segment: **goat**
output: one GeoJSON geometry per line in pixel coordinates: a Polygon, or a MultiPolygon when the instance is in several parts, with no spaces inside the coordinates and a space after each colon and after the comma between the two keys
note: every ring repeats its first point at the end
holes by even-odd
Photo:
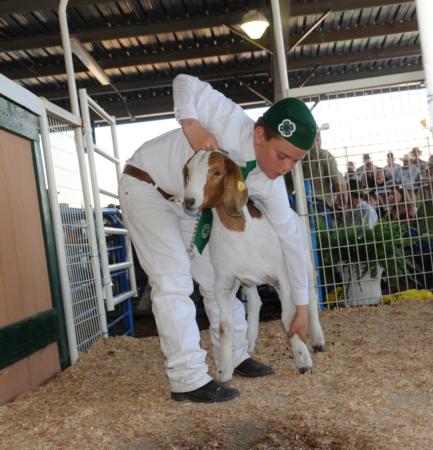
{"type": "MultiPolygon", "coordinates": [[[[248,200],[248,192],[239,167],[231,159],[219,152],[199,151],[188,160],[183,169],[184,187],[185,187],[183,209],[190,214],[197,213],[205,208],[212,208],[213,217],[212,232],[208,243],[211,261],[215,271],[215,296],[220,308],[220,354],[216,379],[224,384],[231,379],[234,368],[232,350],[233,329],[232,302],[241,284],[247,298],[247,320],[248,324],[247,339],[249,352],[253,352],[258,332],[259,313],[261,302],[256,285],[270,284],[275,287],[279,295],[282,307],[282,323],[287,333],[296,312],[292,298],[285,261],[276,232],[264,214],[248,200]]],[[[312,268],[310,265],[309,276],[310,287],[309,318],[309,331],[314,350],[324,351],[324,337],[319,320],[312,268]]],[[[295,334],[290,340],[296,368],[302,373],[307,372],[312,373],[313,365],[311,356],[305,343],[295,334]]],[[[308,254],[308,243],[305,236],[305,247],[308,254]]]]}

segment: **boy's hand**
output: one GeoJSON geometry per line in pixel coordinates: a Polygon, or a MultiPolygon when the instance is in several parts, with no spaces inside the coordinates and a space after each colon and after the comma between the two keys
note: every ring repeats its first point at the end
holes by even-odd
{"type": "Polygon", "coordinates": [[[199,121],[195,119],[184,119],[180,121],[184,133],[190,145],[194,151],[203,150],[210,150],[219,151],[219,146],[215,136],[205,128],[201,125],[199,121]]]}
{"type": "Polygon", "coordinates": [[[290,339],[294,334],[298,334],[298,335],[302,341],[306,342],[308,333],[309,320],[308,315],[308,305],[297,305],[296,308],[296,314],[294,319],[287,334],[290,339]]]}

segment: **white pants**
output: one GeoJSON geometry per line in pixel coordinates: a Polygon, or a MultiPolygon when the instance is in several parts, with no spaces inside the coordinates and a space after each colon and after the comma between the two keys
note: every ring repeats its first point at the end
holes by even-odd
{"type": "MultiPolygon", "coordinates": [[[[166,359],[165,364],[166,373],[169,378],[172,392],[185,392],[199,388],[211,380],[206,362],[206,352],[200,348],[200,335],[196,320],[196,311],[194,303],[190,297],[193,291],[192,277],[199,284],[209,322],[214,358],[218,360],[219,346],[219,309],[214,297],[214,273],[206,246],[202,255],[198,254],[190,261],[187,252],[195,225],[195,219],[186,215],[181,206],[167,200],[151,185],[124,174],[119,185],[119,196],[124,220],[137,254],[141,266],[148,276],[151,289],[152,308],[159,334],[162,351],[166,359]]],[[[248,358],[246,336],[247,327],[244,307],[239,300],[235,299],[233,312],[235,319],[234,362],[235,366],[248,358]]]]}

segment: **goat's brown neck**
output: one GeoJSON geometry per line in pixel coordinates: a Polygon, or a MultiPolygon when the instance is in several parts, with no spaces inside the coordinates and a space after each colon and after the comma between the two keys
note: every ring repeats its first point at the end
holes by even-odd
{"type": "Polygon", "coordinates": [[[236,231],[241,232],[245,230],[246,220],[244,214],[237,216],[230,216],[225,209],[224,205],[220,205],[215,208],[219,218],[224,226],[228,229],[232,231],[236,231]]]}

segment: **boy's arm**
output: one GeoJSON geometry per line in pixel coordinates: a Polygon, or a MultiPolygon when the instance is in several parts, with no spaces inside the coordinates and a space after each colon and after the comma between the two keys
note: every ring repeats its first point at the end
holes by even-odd
{"type": "MultiPolygon", "coordinates": [[[[236,112],[236,119],[240,115],[245,115],[241,108],[225,96],[220,92],[212,88],[210,84],[190,75],[180,74],[173,79],[173,95],[175,116],[180,124],[187,139],[193,150],[205,149],[208,150],[217,150],[221,143],[217,141],[226,131],[233,118],[233,113],[236,112]]],[[[233,136],[235,142],[239,137],[233,136]]]]}
{"type": "Polygon", "coordinates": [[[268,190],[267,195],[261,199],[265,214],[273,226],[278,236],[283,252],[290,284],[295,305],[307,305],[309,302],[309,290],[307,264],[306,258],[309,258],[308,242],[303,227],[301,220],[290,207],[283,177],[280,177],[272,182],[272,189],[268,190]]]}
{"type": "Polygon", "coordinates": [[[181,119],[180,122],[183,131],[191,147],[194,151],[203,150],[218,150],[219,146],[216,138],[213,133],[212,133],[202,126],[200,122],[196,119],[181,119]]]}

